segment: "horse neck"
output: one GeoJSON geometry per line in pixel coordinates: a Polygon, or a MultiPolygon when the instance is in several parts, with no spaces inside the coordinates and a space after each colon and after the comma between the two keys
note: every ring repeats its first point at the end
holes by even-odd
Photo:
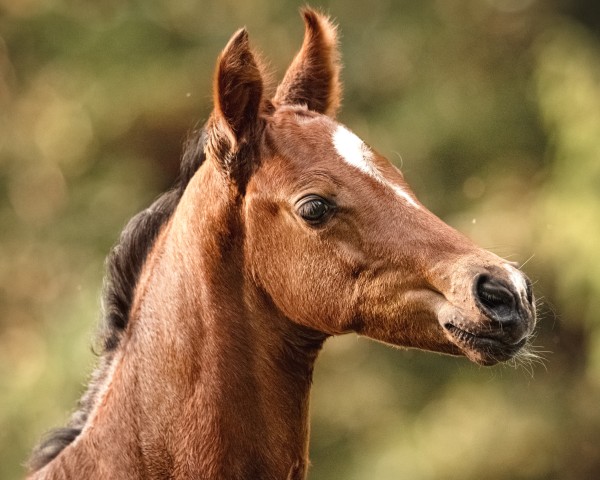
{"type": "MultiPolygon", "coordinates": [[[[129,472],[136,471],[143,477],[196,478],[303,478],[307,461],[309,392],[314,361],[324,339],[321,335],[303,330],[283,317],[253,282],[249,266],[244,263],[243,234],[238,197],[224,186],[218,173],[208,165],[203,167],[190,183],[170,223],[164,228],[144,268],[137,290],[129,327],[107,392],[91,420],[93,427],[86,432],[95,437],[88,445],[97,445],[101,449],[109,442],[118,443],[112,450],[137,464],[122,467],[129,472]]],[[[115,459],[105,459],[114,467],[115,459]]]]}

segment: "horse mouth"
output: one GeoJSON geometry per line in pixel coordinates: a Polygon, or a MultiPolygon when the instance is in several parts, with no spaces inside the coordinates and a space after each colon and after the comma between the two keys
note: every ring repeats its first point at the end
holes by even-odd
{"type": "Polygon", "coordinates": [[[452,341],[465,355],[469,359],[479,364],[486,366],[490,366],[511,359],[524,347],[527,342],[527,338],[524,338],[516,343],[512,343],[504,338],[501,329],[496,332],[488,330],[478,332],[472,329],[467,330],[452,323],[448,322],[442,325],[445,331],[452,341]]]}

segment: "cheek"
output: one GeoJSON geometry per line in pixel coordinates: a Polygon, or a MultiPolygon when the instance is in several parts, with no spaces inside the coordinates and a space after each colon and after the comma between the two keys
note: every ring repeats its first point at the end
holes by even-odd
{"type": "Polygon", "coordinates": [[[267,222],[250,222],[247,235],[248,255],[257,281],[270,296],[277,307],[289,318],[293,321],[329,334],[337,334],[346,332],[354,314],[352,309],[353,281],[351,267],[344,262],[333,244],[318,237],[314,232],[306,231],[292,219],[286,219],[279,216],[267,222]]]}

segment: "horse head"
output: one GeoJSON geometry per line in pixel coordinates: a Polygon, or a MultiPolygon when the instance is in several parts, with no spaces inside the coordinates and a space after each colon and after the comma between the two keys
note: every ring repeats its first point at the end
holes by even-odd
{"type": "Polygon", "coordinates": [[[244,257],[258,288],[287,320],[329,335],[353,332],[387,343],[465,356],[487,366],[511,358],[526,344],[535,324],[535,311],[530,280],[511,263],[483,249],[436,217],[416,198],[399,169],[334,118],[340,102],[339,58],[335,28],[327,18],[311,10],[304,10],[305,41],[271,100],[264,93],[262,70],[249,45],[246,30],[236,33],[220,56],[214,80],[214,108],[208,126],[207,157],[237,193],[243,214],[244,257]]]}

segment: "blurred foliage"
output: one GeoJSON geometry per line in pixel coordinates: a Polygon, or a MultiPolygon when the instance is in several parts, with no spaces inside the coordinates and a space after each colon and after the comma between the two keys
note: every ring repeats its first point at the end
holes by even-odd
{"type": "MultiPolygon", "coordinates": [[[[334,0],[315,2],[336,17],[341,27],[346,103],[340,120],[402,167],[423,203],[482,245],[520,263],[534,280],[541,318],[536,344],[545,363],[484,369],[460,359],[413,351],[399,351],[351,336],[329,340],[317,365],[312,410],[311,479],[587,479],[600,478],[600,240],[600,18],[597,3],[590,0],[401,0],[334,0]]],[[[170,184],[176,172],[182,141],[192,125],[204,121],[210,110],[210,84],[215,58],[235,28],[247,24],[255,45],[270,59],[273,70],[281,75],[301,42],[302,28],[295,1],[89,0],[0,0],[0,478],[21,478],[23,461],[43,431],[66,420],[95,361],[90,347],[99,310],[103,259],[126,220],[170,184]]]]}

